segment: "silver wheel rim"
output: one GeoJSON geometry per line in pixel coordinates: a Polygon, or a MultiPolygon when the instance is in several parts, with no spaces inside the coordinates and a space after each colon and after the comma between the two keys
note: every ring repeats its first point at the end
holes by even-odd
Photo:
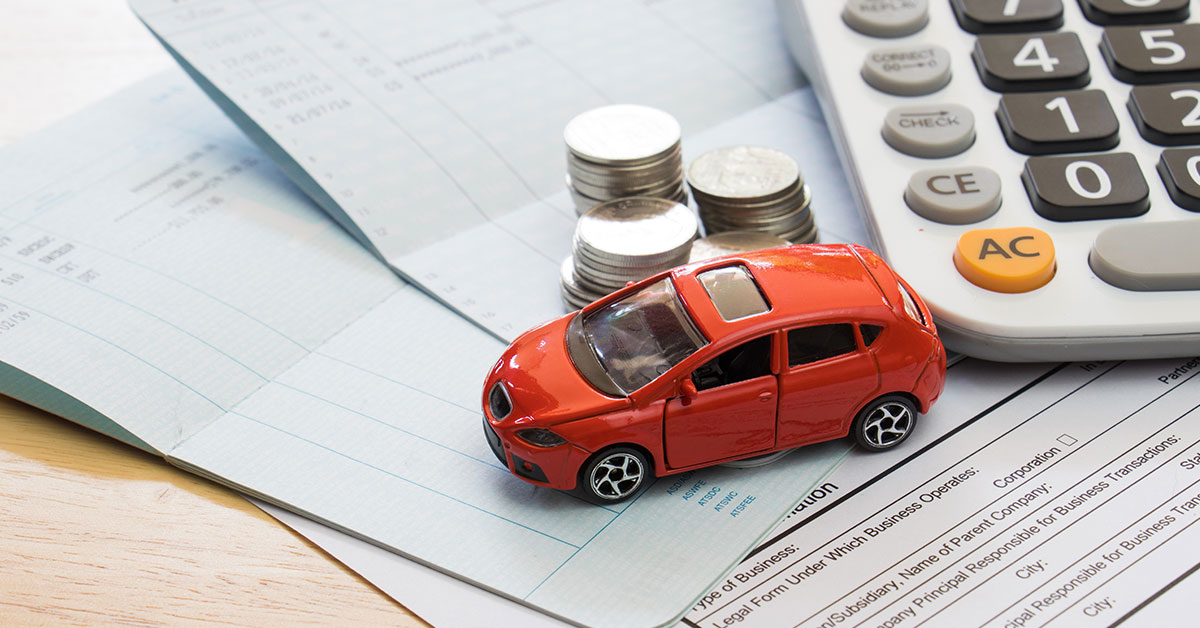
{"type": "Polygon", "coordinates": [[[913,426],[913,411],[904,404],[897,402],[887,402],[876,407],[866,418],[863,425],[863,436],[867,443],[876,448],[887,448],[899,442],[910,432],[913,426]]]}
{"type": "Polygon", "coordinates": [[[645,471],[642,462],[634,454],[619,452],[610,455],[601,460],[594,468],[591,473],[590,482],[593,493],[605,499],[621,499],[633,493],[641,483],[645,471]]]}

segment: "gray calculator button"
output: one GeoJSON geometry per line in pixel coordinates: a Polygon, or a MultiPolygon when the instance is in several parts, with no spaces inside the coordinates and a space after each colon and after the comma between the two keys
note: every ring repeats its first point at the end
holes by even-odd
{"type": "Polygon", "coordinates": [[[1056,221],[1073,221],[1130,217],[1144,214],[1149,208],[1149,188],[1134,156],[1129,153],[1101,153],[1064,156],[1031,157],[1027,160],[1021,178],[1035,211],[1044,218],[1056,221]]]}
{"type": "Polygon", "coordinates": [[[928,22],[928,7],[927,0],[847,0],[842,16],[845,23],[858,32],[872,37],[891,38],[906,36],[921,30],[928,22]]]}
{"type": "Polygon", "coordinates": [[[1095,239],[1089,257],[1090,266],[1095,274],[1111,285],[1128,290],[1143,291],[1200,290],[1200,219],[1175,221],[1131,223],[1111,226],[1100,232],[1095,239]]]}
{"type": "Polygon", "coordinates": [[[987,0],[951,0],[951,6],[962,29],[975,34],[986,33],[1026,32],[1056,29],[1063,25],[1063,8],[1061,0],[1011,0],[1007,1],[987,0]]]}
{"type": "Polygon", "coordinates": [[[1013,149],[1029,155],[1107,150],[1117,145],[1119,124],[1106,94],[1099,90],[1013,93],[1003,95],[996,115],[1006,139],[1013,149]]]}
{"type": "Polygon", "coordinates": [[[1170,146],[1200,144],[1200,82],[1159,85],[1138,85],[1131,90],[1128,106],[1139,132],[1146,140],[1156,144],[1170,146]]]}
{"type": "Polygon", "coordinates": [[[861,71],[864,80],[873,87],[888,94],[910,96],[930,94],[944,87],[951,79],[950,54],[946,49],[937,45],[919,45],[915,46],[878,48],[868,54],[861,71]]]}
{"type": "Polygon", "coordinates": [[[904,197],[907,204],[916,214],[933,221],[946,224],[968,224],[984,220],[996,212],[1001,204],[1001,180],[997,173],[986,167],[966,166],[924,170],[917,172],[910,178],[904,197]]]}
{"type": "Polygon", "coordinates": [[[1190,147],[1164,150],[1157,166],[1158,171],[1172,200],[1182,208],[1195,212],[1200,212],[1200,147],[1190,147]]]}
{"type": "Polygon", "coordinates": [[[888,144],[899,151],[912,156],[926,158],[939,158],[952,156],[964,151],[972,145],[975,139],[974,116],[965,106],[950,104],[930,104],[895,107],[886,116],[882,132],[883,137],[888,144]]]}
{"type": "Polygon", "coordinates": [[[1078,36],[1070,31],[1007,35],[982,35],[977,38],[972,57],[981,79],[986,86],[998,92],[1070,89],[1083,87],[1090,81],[1088,60],[1078,36]]]}
{"type": "Polygon", "coordinates": [[[1163,0],[1153,1],[1137,0],[1132,2],[1128,0],[1078,0],[1082,11],[1089,21],[1101,25],[1130,24],[1152,24],[1185,21],[1189,15],[1189,0],[1163,0]]]}

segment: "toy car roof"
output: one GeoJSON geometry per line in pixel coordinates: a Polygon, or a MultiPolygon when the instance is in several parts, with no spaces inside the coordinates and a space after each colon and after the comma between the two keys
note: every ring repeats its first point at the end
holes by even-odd
{"type": "Polygon", "coordinates": [[[854,318],[869,316],[885,319],[890,306],[879,281],[895,282],[894,275],[874,252],[857,245],[827,244],[823,245],[796,245],[741,254],[694,263],[670,271],[676,287],[703,332],[711,339],[794,321],[798,323],[843,316],[854,318]],[[749,269],[771,309],[765,313],[729,321],[723,318],[699,279],[706,271],[739,264],[749,269]]]}

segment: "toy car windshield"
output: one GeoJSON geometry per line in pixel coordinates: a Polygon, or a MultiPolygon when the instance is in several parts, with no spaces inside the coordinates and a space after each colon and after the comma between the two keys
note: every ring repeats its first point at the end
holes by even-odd
{"type": "Polygon", "coordinates": [[[569,342],[572,360],[592,385],[603,391],[611,393],[616,389],[620,394],[627,395],[643,387],[708,343],[683,306],[669,278],[665,278],[573,321],[572,330],[575,342],[569,342]],[[602,372],[610,381],[602,381],[600,372],[584,367],[590,361],[598,362],[602,372]],[[585,348],[591,352],[590,356],[580,355],[585,348]]]}

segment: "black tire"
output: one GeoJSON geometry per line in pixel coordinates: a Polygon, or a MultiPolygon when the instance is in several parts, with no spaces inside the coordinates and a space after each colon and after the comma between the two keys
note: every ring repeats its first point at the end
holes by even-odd
{"type": "Polygon", "coordinates": [[[855,420],[851,431],[859,446],[871,451],[884,451],[895,447],[908,438],[915,428],[917,420],[917,412],[912,400],[902,395],[891,394],[880,397],[871,402],[861,410],[855,420]]]}
{"type": "Polygon", "coordinates": [[[624,446],[614,446],[597,453],[582,467],[577,490],[584,498],[597,503],[614,503],[622,501],[637,493],[653,476],[653,469],[646,455],[638,449],[624,446]]]}

